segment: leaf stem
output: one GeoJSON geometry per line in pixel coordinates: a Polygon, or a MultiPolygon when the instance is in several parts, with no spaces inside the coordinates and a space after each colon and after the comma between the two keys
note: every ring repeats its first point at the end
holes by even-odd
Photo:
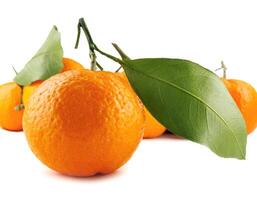
{"type": "Polygon", "coordinates": [[[91,60],[91,70],[94,71],[96,70],[96,55],[94,51],[94,43],[91,36],[89,32],[86,24],[83,18],[80,18],[77,26],[77,37],[75,47],[77,49],[79,44],[81,32],[81,27],[84,32],[88,42],[89,48],[89,56],[91,60]]]}
{"type": "Polygon", "coordinates": [[[124,52],[116,43],[112,43],[113,46],[117,51],[123,60],[130,59],[124,52]]]}
{"type": "MultiPolygon", "coordinates": [[[[130,59],[124,52],[116,43],[112,43],[113,46],[117,51],[123,60],[130,60],[130,59]]],[[[114,72],[118,73],[116,72],[120,72],[119,71],[122,67],[122,65],[114,72]]]]}
{"type": "Polygon", "coordinates": [[[109,54],[104,52],[97,47],[92,38],[88,28],[85,22],[84,18],[80,18],[78,24],[78,31],[77,38],[75,46],[75,48],[77,48],[79,43],[79,39],[81,34],[81,27],[87,39],[89,47],[91,62],[91,69],[94,71],[97,65],[102,71],[103,69],[96,61],[96,56],[95,51],[96,51],[114,61],[120,64],[123,64],[123,61],[118,58],[115,57],[109,54]]]}
{"type": "Polygon", "coordinates": [[[116,62],[120,64],[124,64],[124,62],[118,58],[113,56],[109,54],[104,52],[101,50],[96,46],[95,45],[95,50],[101,54],[114,61],[115,62],[116,62]]]}
{"type": "Polygon", "coordinates": [[[97,67],[102,71],[104,70],[102,66],[97,62],[96,63],[97,67]]]}
{"type": "Polygon", "coordinates": [[[115,73],[119,72],[121,69],[122,67],[121,64],[117,70],[115,70],[115,73]]]}
{"type": "Polygon", "coordinates": [[[215,70],[215,71],[222,70],[223,70],[223,78],[226,79],[227,77],[227,68],[223,61],[221,61],[221,67],[215,70]]]}
{"type": "Polygon", "coordinates": [[[223,70],[223,78],[226,79],[227,77],[227,68],[223,61],[221,61],[221,67],[223,70]]]}
{"type": "Polygon", "coordinates": [[[12,66],[12,68],[16,75],[18,74],[18,73],[14,66],[12,66]]]}

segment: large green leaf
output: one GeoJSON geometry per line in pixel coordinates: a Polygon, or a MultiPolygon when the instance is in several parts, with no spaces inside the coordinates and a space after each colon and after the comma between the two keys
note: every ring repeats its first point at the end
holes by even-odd
{"type": "Polygon", "coordinates": [[[18,84],[23,86],[28,85],[37,80],[45,80],[52,76],[52,75],[56,74],[60,72],[63,66],[63,61],[62,63],[63,55],[63,50],[61,45],[60,34],[58,31],[56,26],[54,26],[48,36],[46,40],[42,46],[34,56],[16,76],[14,80],[18,84]]]}
{"type": "Polygon", "coordinates": [[[245,159],[246,147],[246,142],[247,136],[245,123],[241,114],[235,103],[222,82],[215,74],[197,64],[190,61],[178,59],[152,58],[150,59],[125,60],[124,65],[125,72],[132,86],[150,112],[165,126],[172,132],[190,140],[208,146],[214,152],[220,156],[225,157],[231,157],[241,159],[245,159]]]}

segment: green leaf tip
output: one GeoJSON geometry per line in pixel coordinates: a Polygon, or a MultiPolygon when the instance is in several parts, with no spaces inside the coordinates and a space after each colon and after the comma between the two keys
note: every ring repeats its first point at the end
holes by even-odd
{"type": "Polygon", "coordinates": [[[58,30],[58,29],[56,25],[53,25],[53,30],[54,28],[57,32],[58,30]]]}
{"type": "Polygon", "coordinates": [[[47,38],[41,47],[33,57],[28,62],[24,67],[16,76],[14,80],[18,85],[24,86],[28,85],[35,81],[40,80],[45,80],[54,75],[60,72],[63,66],[63,50],[61,44],[61,37],[59,32],[57,26],[54,25],[51,30],[47,37],[47,38]]]}

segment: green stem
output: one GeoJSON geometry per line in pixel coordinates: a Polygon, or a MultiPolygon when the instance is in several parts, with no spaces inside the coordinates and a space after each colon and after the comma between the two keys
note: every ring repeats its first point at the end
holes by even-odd
{"type": "Polygon", "coordinates": [[[96,63],[97,67],[102,71],[104,70],[102,66],[97,62],[96,63]]]}
{"type": "Polygon", "coordinates": [[[120,71],[122,67],[120,64],[119,68],[114,72],[116,73],[120,71]]]}
{"type": "Polygon", "coordinates": [[[223,70],[223,78],[226,79],[227,77],[227,68],[223,61],[221,61],[221,67],[223,70]]]}
{"type": "MultiPolygon", "coordinates": [[[[112,43],[113,46],[117,51],[123,60],[129,60],[130,59],[124,52],[116,43],[112,43]]],[[[119,72],[122,67],[121,65],[115,72],[119,72]]]]}
{"type": "Polygon", "coordinates": [[[97,47],[94,42],[92,38],[88,28],[86,24],[84,19],[82,18],[79,19],[78,28],[78,32],[77,39],[75,47],[76,48],[78,47],[81,27],[87,39],[89,46],[90,55],[91,61],[91,69],[95,67],[96,66],[100,66],[96,61],[96,56],[95,51],[96,51],[112,60],[120,64],[123,64],[123,61],[109,54],[104,52],[97,47]]]}
{"type": "Polygon", "coordinates": [[[18,73],[14,66],[12,66],[12,68],[16,75],[18,75],[18,73]]]}
{"type": "Polygon", "coordinates": [[[75,45],[75,49],[77,49],[79,44],[81,32],[80,25],[78,22],[77,29],[77,36],[75,45]]]}
{"type": "Polygon", "coordinates": [[[89,32],[86,24],[83,18],[81,18],[78,23],[77,30],[78,34],[77,32],[77,37],[75,47],[77,49],[79,44],[81,32],[81,27],[84,32],[88,42],[89,48],[89,54],[91,61],[91,70],[94,71],[96,70],[96,65],[97,67],[96,60],[96,55],[94,51],[94,43],[91,36],[89,32]]]}
{"type": "Polygon", "coordinates": [[[227,68],[223,61],[221,61],[221,67],[215,70],[215,71],[222,70],[223,70],[223,78],[226,79],[227,77],[227,68]]]}
{"type": "Polygon", "coordinates": [[[95,50],[99,52],[101,54],[107,57],[115,62],[116,62],[122,65],[123,63],[124,65],[124,62],[118,58],[115,57],[109,54],[104,52],[101,50],[96,46],[95,45],[95,50]]]}
{"type": "Polygon", "coordinates": [[[124,52],[116,43],[112,43],[113,46],[117,51],[123,60],[129,59],[128,60],[130,59],[124,52]]]}

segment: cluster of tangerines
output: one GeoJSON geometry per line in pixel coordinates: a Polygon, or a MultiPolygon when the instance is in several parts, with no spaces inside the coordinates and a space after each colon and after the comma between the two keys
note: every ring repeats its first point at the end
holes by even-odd
{"type": "MultiPolygon", "coordinates": [[[[152,138],[160,136],[165,132],[166,128],[153,117],[144,106],[130,85],[126,77],[125,73],[101,71],[94,71],[86,69],[79,63],[71,59],[63,58],[63,67],[60,73],[55,75],[44,81],[39,80],[27,86],[23,87],[14,82],[4,84],[0,86],[0,126],[5,129],[13,131],[19,131],[24,130],[29,145],[34,154],[45,164],[49,167],[63,174],[74,176],[90,176],[100,173],[104,174],[113,172],[129,160],[142,138],[152,138]]],[[[247,127],[248,133],[252,132],[257,126],[257,94],[254,88],[244,81],[223,79],[225,85],[238,106],[244,117],[247,127]]]]}
{"type": "MultiPolygon", "coordinates": [[[[63,60],[64,66],[61,72],[45,81],[37,81],[23,88],[14,82],[4,84],[0,86],[0,124],[2,128],[14,131],[20,131],[24,128],[30,147],[37,157],[44,163],[51,168],[61,173],[74,176],[89,176],[99,173],[108,173],[112,172],[124,164],[131,156],[138,145],[142,137],[147,138],[153,138],[162,135],[166,129],[148,112],[132,89],[124,73],[115,73],[103,71],[94,72],[86,69],[80,64],[72,59],[64,58],[63,60]],[[16,109],[20,104],[24,104],[24,109],[16,109]]],[[[247,125],[248,133],[252,132],[257,125],[256,115],[257,111],[256,105],[257,99],[257,94],[254,88],[245,82],[238,80],[230,80],[222,79],[237,104],[243,115],[247,125]]]]}

